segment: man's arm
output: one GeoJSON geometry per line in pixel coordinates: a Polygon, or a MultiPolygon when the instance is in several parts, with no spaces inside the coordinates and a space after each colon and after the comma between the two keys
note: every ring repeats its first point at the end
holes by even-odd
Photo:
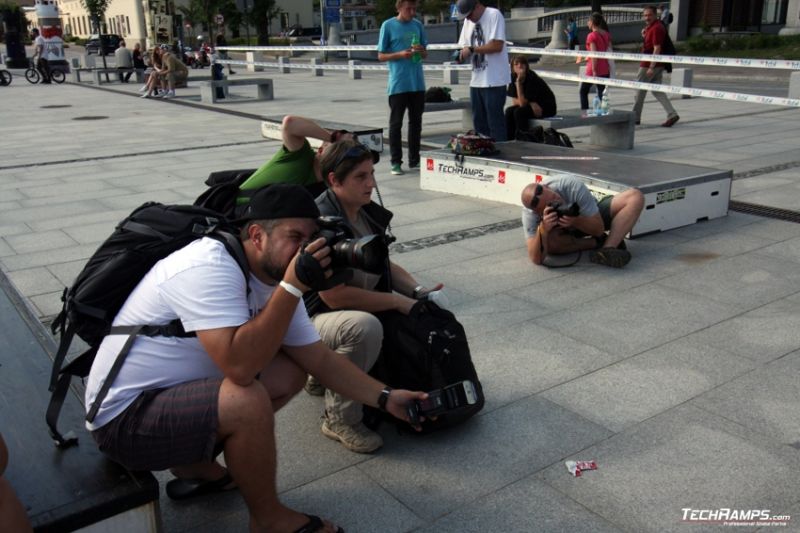
{"type": "Polygon", "coordinates": [[[293,152],[298,150],[303,147],[307,137],[315,138],[324,141],[332,142],[334,140],[332,132],[321,127],[311,120],[303,117],[291,115],[288,115],[283,118],[282,125],[282,137],[283,143],[288,151],[293,152]]]}
{"type": "MultiPolygon", "coordinates": [[[[198,339],[211,358],[227,378],[241,386],[248,386],[260,371],[264,369],[276,354],[282,343],[300,299],[278,285],[265,306],[257,315],[240,326],[197,331],[198,339]]],[[[326,268],[329,261],[323,261],[329,252],[321,238],[308,245],[307,250],[326,268]]],[[[304,292],[308,290],[295,276],[295,265],[299,253],[292,259],[282,280],[304,292]]]]}
{"type": "MultiPolygon", "coordinates": [[[[378,407],[377,401],[385,385],[374,379],[354,365],[349,359],[337,355],[320,341],[310,345],[296,347],[284,346],[283,351],[307,372],[315,376],[325,387],[356,401],[374,407],[378,407]]],[[[413,399],[422,400],[428,396],[421,392],[413,392],[399,389],[391,391],[386,408],[394,416],[407,422],[406,406],[413,399]]]]}
{"type": "Polygon", "coordinates": [[[378,57],[379,61],[390,61],[399,60],[410,59],[413,53],[411,49],[408,49],[395,52],[379,52],[378,57]]]}
{"type": "Polygon", "coordinates": [[[370,312],[376,312],[394,310],[407,314],[417,301],[407,296],[394,292],[390,293],[363,289],[344,285],[340,285],[332,289],[320,292],[319,296],[326,305],[332,309],[349,309],[370,312]]]}

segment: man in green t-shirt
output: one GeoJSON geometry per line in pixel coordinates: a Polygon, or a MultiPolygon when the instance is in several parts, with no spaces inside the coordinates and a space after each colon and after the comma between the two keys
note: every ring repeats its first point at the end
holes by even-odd
{"type": "MultiPolygon", "coordinates": [[[[319,160],[319,156],[327,143],[347,139],[352,139],[353,135],[349,132],[335,131],[330,131],[321,127],[310,119],[292,115],[288,115],[283,118],[282,125],[282,138],[283,144],[276,154],[258,169],[240,186],[240,190],[251,190],[260,188],[270,184],[281,183],[288,183],[309,186],[322,182],[319,160]],[[323,141],[322,145],[316,152],[310,145],[308,137],[323,141]]],[[[247,196],[241,196],[236,202],[241,205],[248,202],[247,196]]]]}

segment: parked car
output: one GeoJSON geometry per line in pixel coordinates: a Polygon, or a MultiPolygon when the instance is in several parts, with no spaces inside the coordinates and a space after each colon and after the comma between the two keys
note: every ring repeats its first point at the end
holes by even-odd
{"type": "Polygon", "coordinates": [[[307,28],[299,27],[295,27],[290,29],[287,34],[287,37],[304,37],[312,39],[319,39],[322,33],[322,28],[318,26],[316,27],[307,28]]]}
{"type": "Polygon", "coordinates": [[[113,34],[105,34],[101,35],[92,35],[87,41],[85,45],[86,54],[96,54],[100,55],[101,42],[102,40],[102,55],[112,54],[118,48],[122,39],[119,35],[113,34]]]}

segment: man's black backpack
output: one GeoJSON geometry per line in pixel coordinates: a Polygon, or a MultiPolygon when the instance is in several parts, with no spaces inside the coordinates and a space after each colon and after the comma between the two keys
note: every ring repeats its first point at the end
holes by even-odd
{"type": "MultiPolygon", "coordinates": [[[[471,380],[475,386],[478,401],[467,409],[440,416],[435,420],[427,420],[422,423],[422,432],[426,433],[460,424],[480,411],[484,404],[484,394],[472,361],[464,328],[450,311],[441,308],[431,301],[419,301],[412,309],[408,316],[395,312],[376,313],[383,326],[384,336],[380,357],[370,372],[374,377],[392,387],[412,390],[429,391],[464,380],[471,380]]],[[[365,423],[374,427],[381,418],[379,411],[365,407],[365,423]]],[[[397,421],[400,428],[406,428],[415,433],[406,422],[397,421]]]]}
{"type": "Polygon", "coordinates": [[[110,326],[130,294],[155,263],[197,239],[206,236],[220,240],[242,268],[247,280],[249,273],[248,265],[234,228],[216,212],[195,206],[174,205],[170,206],[149,202],[136,209],[119,224],[103,244],[98,248],[79,274],[71,287],[65,289],[62,296],[63,307],[51,326],[52,333],[60,333],[60,344],[54,359],[49,390],[53,393],[45,416],[51,435],[58,447],[68,447],[78,441],[71,433],[62,436],[57,429],[57,422],[72,376],[83,378],[88,375],[98,348],[104,337],[109,334],[127,335],[128,339],[113,366],[87,416],[87,420],[91,422],[120,369],[136,335],[185,337],[194,335],[185,332],[179,320],[159,325],[110,326]],[[89,345],[89,349],[62,367],[74,335],[77,335],[89,345]]]}
{"type": "Polygon", "coordinates": [[[573,148],[570,138],[564,133],[558,131],[553,128],[548,128],[543,131],[544,139],[545,144],[570,148],[573,148]]]}
{"type": "Polygon", "coordinates": [[[247,197],[249,193],[253,193],[257,190],[241,191],[240,187],[257,169],[241,169],[213,172],[209,175],[205,182],[208,187],[195,201],[194,205],[215,211],[231,219],[237,218],[237,199],[241,196],[247,197]]]}
{"type": "MultiPolygon", "coordinates": [[[[241,197],[248,199],[260,189],[249,189],[241,190],[240,187],[257,169],[240,169],[211,172],[205,182],[208,187],[194,202],[195,206],[203,207],[221,214],[231,220],[238,218],[241,207],[237,203],[237,199],[241,197]]],[[[322,181],[306,186],[311,195],[315,197],[322,193],[326,187],[322,181]]]]}

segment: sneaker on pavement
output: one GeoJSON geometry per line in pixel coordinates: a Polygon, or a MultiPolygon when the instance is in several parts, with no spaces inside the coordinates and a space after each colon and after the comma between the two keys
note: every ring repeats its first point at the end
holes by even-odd
{"type": "Polygon", "coordinates": [[[317,380],[313,376],[309,376],[304,387],[304,389],[309,395],[314,396],[323,396],[325,393],[325,387],[317,380]]]}
{"type": "Polygon", "coordinates": [[[591,252],[590,257],[590,261],[594,263],[617,268],[623,268],[631,259],[631,254],[626,250],[615,248],[610,248],[606,247],[591,252]]]}
{"type": "Polygon", "coordinates": [[[370,430],[361,422],[351,426],[337,421],[332,421],[325,417],[321,430],[326,437],[341,442],[343,446],[352,451],[358,453],[372,453],[383,445],[382,437],[378,434],[370,430]]]}
{"type": "Polygon", "coordinates": [[[140,96],[140,98],[150,98],[151,95],[149,93],[145,93],[140,96]]]}
{"type": "Polygon", "coordinates": [[[394,175],[403,175],[404,173],[402,169],[400,164],[393,164],[391,167],[391,174],[394,175]]]}
{"type": "Polygon", "coordinates": [[[419,169],[420,163],[419,161],[415,161],[417,162],[413,162],[409,163],[409,169],[419,169]]]}
{"type": "Polygon", "coordinates": [[[166,91],[162,96],[162,98],[166,99],[170,98],[174,98],[176,96],[175,91],[166,91]]]}
{"type": "Polygon", "coordinates": [[[147,91],[147,85],[144,85],[138,89],[138,92],[143,92],[147,91]]]}

